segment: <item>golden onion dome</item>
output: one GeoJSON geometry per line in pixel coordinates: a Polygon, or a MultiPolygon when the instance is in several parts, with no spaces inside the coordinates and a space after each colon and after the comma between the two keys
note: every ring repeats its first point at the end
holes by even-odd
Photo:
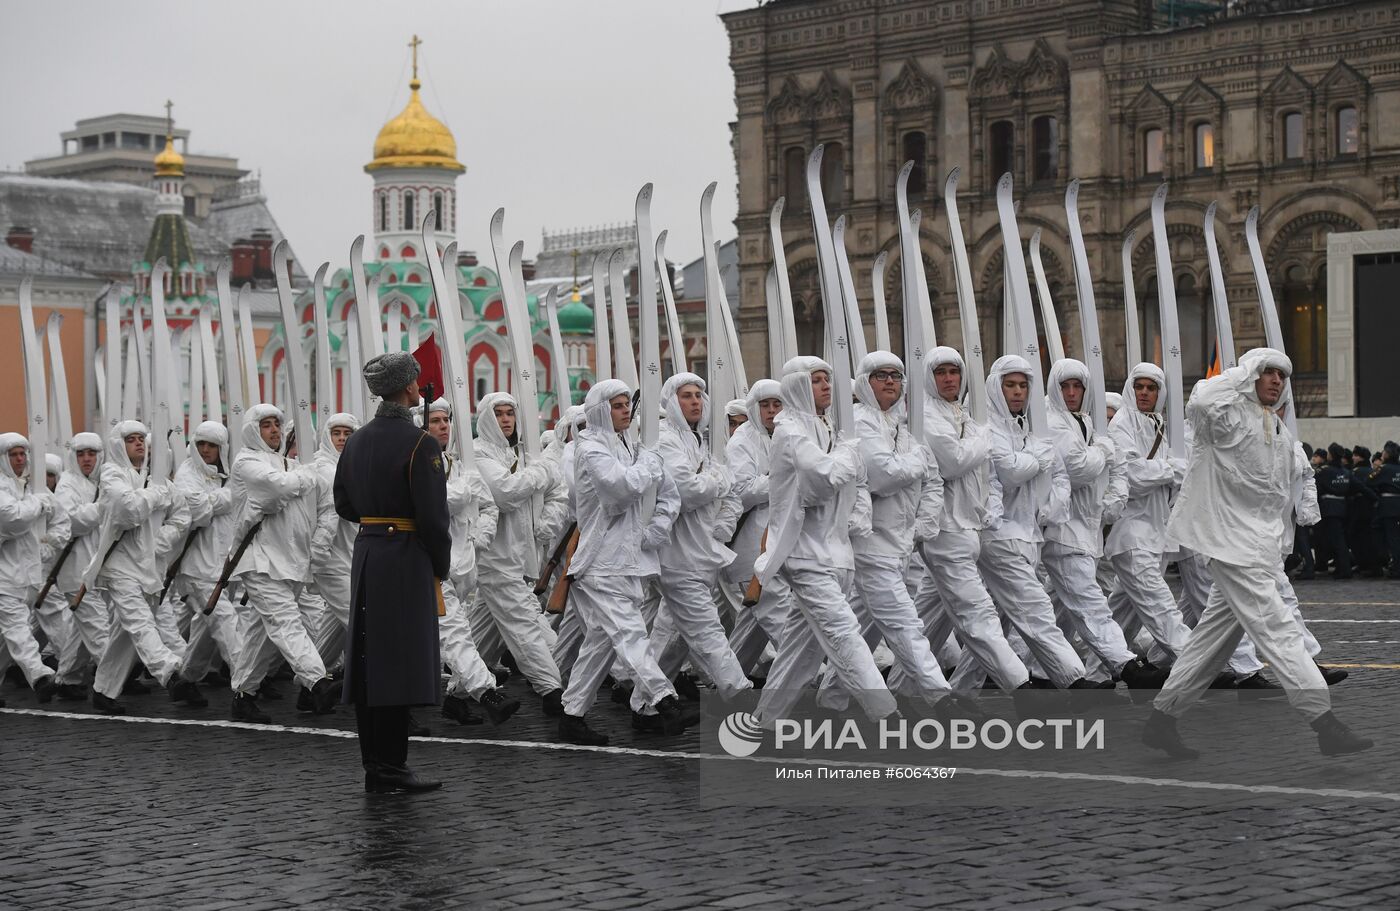
{"type": "Polygon", "coordinates": [[[184,177],[184,157],[175,150],[172,137],[167,135],[164,148],[154,159],[156,177],[184,177]]]}
{"type": "Polygon", "coordinates": [[[415,77],[410,83],[411,95],[408,103],[402,112],[383,126],[374,143],[374,159],[364,167],[367,172],[388,168],[437,168],[459,173],[467,170],[456,158],[456,141],[450,130],[424,108],[419,95],[420,81],[415,77]]]}

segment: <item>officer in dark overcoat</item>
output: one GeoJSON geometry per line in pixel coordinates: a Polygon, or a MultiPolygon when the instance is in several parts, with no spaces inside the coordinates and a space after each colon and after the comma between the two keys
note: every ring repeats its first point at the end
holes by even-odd
{"type": "Polygon", "coordinates": [[[348,439],[338,462],[333,489],[336,512],[345,520],[359,523],[351,570],[351,609],[343,701],[355,705],[367,791],[379,793],[432,790],[441,785],[413,774],[406,763],[410,707],[438,704],[441,663],[437,620],[442,602],[438,581],[448,577],[451,553],[450,524],[441,449],[437,441],[414,424],[409,406],[419,404],[418,366],[411,354],[396,352],[372,358],[363,369],[369,391],[384,398],[372,419],[348,439]]]}

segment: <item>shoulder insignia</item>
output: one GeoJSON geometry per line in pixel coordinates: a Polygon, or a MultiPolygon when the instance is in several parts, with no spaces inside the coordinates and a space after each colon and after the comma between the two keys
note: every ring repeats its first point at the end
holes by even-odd
{"type": "Polygon", "coordinates": [[[432,464],[435,471],[440,472],[442,471],[442,461],[440,457],[433,457],[432,464]]]}

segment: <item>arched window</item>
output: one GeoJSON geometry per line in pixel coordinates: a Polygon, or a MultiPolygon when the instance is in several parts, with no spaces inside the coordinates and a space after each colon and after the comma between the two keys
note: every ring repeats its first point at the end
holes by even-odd
{"type": "Polygon", "coordinates": [[[1206,315],[1205,296],[1194,275],[1190,273],[1182,273],[1177,276],[1175,289],[1178,309],[1178,333],[1181,346],[1182,372],[1185,379],[1190,382],[1203,377],[1206,369],[1206,315]]]}
{"type": "Polygon", "coordinates": [[[844,198],[844,148],[841,142],[827,142],[823,151],[822,164],[821,183],[824,201],[829,205],[840,205],[844,198]]]}
{"type": "Polygon", "coordinates": [[[914,161],[914,167],[910,175],[908,186],[908,192],[911,197],[920,197],[926,192],[926,155],[927,143],[925,133],[916,131],[903,134],[903,161],[914,161]]]}
{"type": "Polygon", "coordinates": [[[1303,115],[1298,112],[1291,112],[1284,115],[1283,120],[1283,161],[1292,162],[1300,161],[1303,157],[1303,115]]]}
{"type": "Polygon", "coordinates": [[[1004,174],[1011,171],[1014,154],[1014,128],[1012,122],[1003,120],[991,123],[989,141],[989,160],[991,172],[988,176],[988,183],[995,183],[1004,174]]]}
{"type": "Polygon", "coordinates": [[[785,210],[790,211],[800,211],[806,208],[805,173],[806,153],[802,147],[790,147],[784,151],[784,178],[785,210]]]}
{"type": "Polygon", "coordinates": [[[1215,155],[1213,127],[1210,123],[1203,122],[1196,125],[1193,132],[1194,138],[1194,166],[1196,170],[1207,170],[1213,168],[1215,163],[1215,155]]]}
{"type": "Polygon", "coordinates": [[[433,197],[435,230],[440,231],[443,229],[443,196],[441,192],[436,192],[433,197]]]}
{"type": "Polygon", "coordinates": [[[1347,106],[1338,109],[1335,114],[1336,130],[1336,155],[1356,155],[1359,151],[1359,117],[1356,107],[1347,106]]]}
{"type": "Polygon", "coordinates": [[[387,194],[380,192],[379,199],[379,227],[381,231],[387,231],[389,222],[389,202],[387,194]]]}
{"type": "Polygon", "coordinates": [[[1164,166],[1164,134],[1162,130],[1157,128],[1152,128],[1145,131],[1143,141],[1143,174],[1149,176],[1162,174],[1164,166]]]}
{"type": "Polygon", "coordinates": [[[404,192],[403,205],[403,230],[407,231],[414,229],[415,217],[414,207],[415,199],[414,194],[412,190],[404,192]]]}
{"type": "Polygon", "coordinates": [[[1282,305],[1280,314],[1287,350],[1297,373],[1320,373],[1326,371],[1326,336],[1327,330],[1326,297],[1326,271],[1324,266],[1315,282],[1302,265],[1294,264],[1285,269],[1282,286],[1282,305]]]}
{"type": "Polygon", "coordinates": [[[1032,179],[1036,181],[1053,181],[1058,175],[1058,150],[1059,140],[1057,118],[1047,115],[1035,118],[1032,123],[1033,168],[1032,179]]]}

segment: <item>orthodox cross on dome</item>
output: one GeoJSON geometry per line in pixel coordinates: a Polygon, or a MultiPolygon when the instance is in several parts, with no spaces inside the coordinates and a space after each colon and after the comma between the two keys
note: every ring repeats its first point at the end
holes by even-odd
{"type": "Polygon", "coordinates": [[[411,48],[412,56],[412,77],[414,81],[418,81],[418,47],[424,42],[415,34],[407,45],[411,48]]]}
{"type": "Polygon", "coordinates": [[[578,260],[581,252],[576,248],[571,250],[571,254],[573,271],[573,291],[576,296],[579,291],[578,274],[578,260]]]}
{"type": "Polygon", "coordinates": [[[167,132],[166,130],[167,139],[173,138],[173,101],[167,99],[165,105],[167,116],[167,132]]]}

